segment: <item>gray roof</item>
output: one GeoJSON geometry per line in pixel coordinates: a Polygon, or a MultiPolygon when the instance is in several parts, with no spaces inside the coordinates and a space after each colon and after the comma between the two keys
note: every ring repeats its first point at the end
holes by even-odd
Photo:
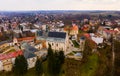
{"type": "Polygon", "coordinates": [[[37,36],[43,36],[43,31],[37,31],[37,36]]]}
{"type": "Polygon", "coordinates": [[[64,32],[49,32],[48,35],[48,37],[59,38],[61,38],[65,39],[66,37],[66,33],[64,32]]]}
{"type": "Polygon", "coordinates": [[[24,49],[29,51],[33,53],[39,50],[37,50],[37,49],[25,42],[26,43],[24,43],[21,45],[24,49]]]}
{"type": "Polygon", "coordinates": [[[37,50],[37,49],[31,46],[27,43],[23,43],[22,46],[25,50],[24,51],[24,55],[26,59],[31,58],[36,56],[34,53],[39,50],[37,50]]]}
{"type": "Polygon", "coordinates": [[[27,50],[24,50],[24,56],[26,59],[35,57],[36,55],[33,53],[27,50]]]}
{"type": "Polygon", "coordinates": [[[66,38],[66,33],[64,32],[50,32],[40,31],[41,30],[37,31],[37,39],[40,40],[54,41],[60,42],[64,42],[66,38]]]}
{"type": "Polygon", "coordinates": [[[11,40],[5,40],[7,41],[2,41],[1,40],[0,45],[7,43],[11,43],[13,41],[11,40]]]}

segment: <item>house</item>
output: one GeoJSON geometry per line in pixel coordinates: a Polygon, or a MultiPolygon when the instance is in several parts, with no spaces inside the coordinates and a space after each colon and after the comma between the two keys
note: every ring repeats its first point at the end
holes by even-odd
{"type": "Polygon", "coordinates": [[[89,24],[85,24],[81,29],[84,31],[89,31],[89,30],[91,26],[89,24]]]}
{"type": "Polygon", "coordinates": [[[102,44],[103,42],[103,38],[102,37],[92,36],[91,38],[98,46],[98,44],[102,44]]]}
{"type": "Polygon", "coordinates": [[[117,34],[117,31],[116,30],[112,30],[112,28],[108,26],[104,26],[104,28],[102,25],[100,28],[99,26],[97,33],[98,31],[98,35],[99,33],[103,38],[108,40],[109,38],[110,40],[111,36],[117,34]]]}
{"type": "Polygon", "coordinates": [[[70,35],[77,35],[78,33],[79,28],[78,27],[77,25],[73,24],[73,26],[71,28],[70,35]]]}
{"type": "Polygon", "coordinates": [[[21,51],[15,51],[17,52],[13,52],[6,54],[0,54],[0,71],[4,71],[2,70],[7,71],[11,71],[14,63],[15,62],[15,58],[18,56],[23,54],[23,52],[21,51]]]}
{"type": "Polygon", "coordinates": [[[24,41],[26,42],[30,42],[34,41],[35,37],[30,37],[18,38],[15,37],[13,40],[13,43],[14,45],[24,41]]]}
{"type": "Polygon", "coordinates": [[[28,69],[35,67],[36,59],[37,61],[37,56],[32,52],[30,51],[32,50],[24,50],[24,56],[27,60],[28,64],[28,69]]]}
{"type": "Polygon", "coordinates": [[[119,34],[120,34],[120,27],[116,28],[113,30],[118,32],[116,33],[119,34]]]}
{"type": "Polygon", "coordinates": [[[77,35],[78,33],[79,28],[78,27],[77,25],[73,24],[72,27],[66,27],[65,26],[64,31],[70,34],[71,35],[77,35]]]}
{"type": "Polygon", "coordinates": [[[34,47],[29,45],[29,44],[24,42],[24,43],[21,44],[22,48],[24,51],[23,53],[25,54],[23,54],[26,59],[27,59],[28,65],[28,69],[33,68],[35,65],[37,58],[37,56],[36,55],[38,50],[34,48],[34,47]]]}

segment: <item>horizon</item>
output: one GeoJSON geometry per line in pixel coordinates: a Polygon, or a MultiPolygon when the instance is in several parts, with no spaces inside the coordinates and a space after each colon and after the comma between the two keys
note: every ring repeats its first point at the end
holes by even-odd
{"type": "Polygon", "coordinates": [[[77,12],[94,12],[92,11],[99,12],[120,12],[120,10],[0,10],[0,12],[36,12],[45,11],[43,12],[47,11],[52,12],[56,11],[65,12],[72,12],[70,11],[77,12]]]}

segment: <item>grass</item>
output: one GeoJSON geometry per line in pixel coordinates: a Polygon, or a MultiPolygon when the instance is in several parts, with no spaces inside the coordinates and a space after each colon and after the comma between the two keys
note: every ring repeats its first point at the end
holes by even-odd
{"type": "Polygon", "coordinates": [[[81,70],[81,76],[94,76],[95,73],[98,67],[98,55],[94,54],[90,56],[89,55],[88,61],[84,64],[83,65],[80,70],[81,70]]]}
{"type": "Polygon", "coordinates": [[[67,55],[73,56],[75,54],[72,52],[67,55]]]}
{"type": "Polygon", "coordinates": [[[74,40],[72,40],[72,41],[74,45],[74,47],[79,48],[80,45],[74,40]]]}
{"type": "Polygon", "coordinates": [[[9,49],[11,47],[9,46],[5,47],[0,49],[3,50],[3,51],[9,49]]]}
{"type": "Polygon", "coordinates": [[[12,49],[7,52],[8,53],[17,51],[14,49],[12,49]]]}

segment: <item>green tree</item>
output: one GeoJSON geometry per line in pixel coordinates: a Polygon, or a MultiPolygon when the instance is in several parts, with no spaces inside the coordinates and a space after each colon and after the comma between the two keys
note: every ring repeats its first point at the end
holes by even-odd
{"type": "Polygon", "coordinates": [[[60,74],[60,73],[62,66],[63,62],[64,64],[64,59],[65,57],[63,51],[59,51],[61,52],[55,52],[54,54],[54,58],[53,65],[54,63],[53,68],[54,72],[53,72],[55,76],[59,76],[60,74]]]}
{"type": "Polygon", "coordinates": [[[65,56],[63,51],[60,51],[59,54],[59,59],[61,64],[63,64],[65,60],[65,56]]]}
{"type": "Polygon", "coordinates": [[[63,51],[57,52],[53,52],[52,47],[51,49],[51,45],[49,45],[48,52],[48,71],[51,76],[59,76],[62,66],[62,65],[64,62],[64,57],[65,59],[64,52],[63,51]]]}
{"type": "Polygon", "coordinates": [[[53,72],[53,66],[54,56],[53,51],[50,44],[49,45],[48,52],[48,56],[47,60],[48,64],[48,73],[52,76],[53,72]]]}
{"type": "Polygon", "coordinates": [[[36,75],[37,76],[42,76],[43,72],[42,61],[39,59],[38,58],[35,65],[36,75]]]}
{"type": "Polygon", "coordinates": [[[24,76],[27,71],[28,65],[27,61],[23,55],[19,55],[21,56],[16,57],[14,66],[13,67],[13,71],[15,74],[15,76],[24,76]]]}

